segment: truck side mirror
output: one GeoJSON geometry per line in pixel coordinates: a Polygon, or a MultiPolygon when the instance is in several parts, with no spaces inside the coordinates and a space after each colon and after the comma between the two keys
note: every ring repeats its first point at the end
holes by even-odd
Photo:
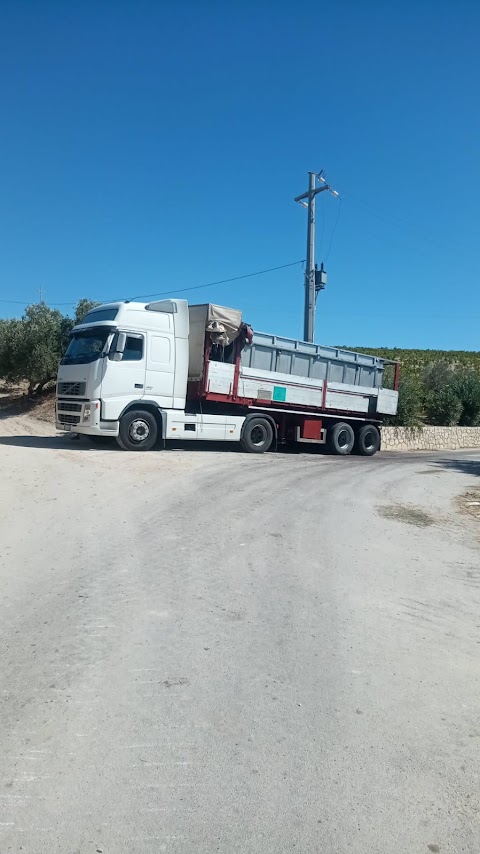
{"type": "Polygon", "coordinates": [[[118,362],[122,360],[122,357],[125,350],[127,336],[125,332],[121,332],[117,334],[116,339],[113,343],[114,349],[112,354],[111,359],[118,362]]]}

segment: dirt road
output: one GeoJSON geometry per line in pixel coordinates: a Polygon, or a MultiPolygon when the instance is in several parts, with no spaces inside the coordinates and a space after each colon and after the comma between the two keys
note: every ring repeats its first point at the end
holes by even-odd
{"type": "Polygon", "coordinates": [[[479,787],[480,607],[480,520],[457,509],[456,496],[480,486],[480,453],[385,455],[372,459],[318,457],[312,454],[251,456],[232,451],[180,450],[136,455],[56,438],[49,428],[26,418],[0,421],[1,556],[0,577],[1,722],[0,727],[0,851],[28,854],[213,854],[315,854],[453,854],[480,851],[479,787]]]}

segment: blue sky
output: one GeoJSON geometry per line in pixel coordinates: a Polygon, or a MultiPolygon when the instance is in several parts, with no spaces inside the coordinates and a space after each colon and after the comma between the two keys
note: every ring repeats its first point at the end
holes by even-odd
{"type": "MultiPolygon", "coordinates": [[[[380,0],[317,2],[186,0],[174,3],[161,0],[68,0],[0,3],[0,299],[33,302],[43,286],[48,304],[73,302],[83,296],[105,300],[181,289],[304,259],[307,213],[292,198],[307,188],[307,171],[324,168],[342,203],[324,193],[318,199],[317,261],[325,260],[330,282],[319,298],[316,339],[324,343],[480,349],[479,159],[480,6],[471,2],[384,2],[380,0]]],[[[300,264],[281,271],[185,294],[192,302],[211,301],[239,307],[255,328],[296,337],[302,334],[303,272],[300,264]]],[[[23,305],[1,302],[0,315],[20,315],[23,305]]]]}

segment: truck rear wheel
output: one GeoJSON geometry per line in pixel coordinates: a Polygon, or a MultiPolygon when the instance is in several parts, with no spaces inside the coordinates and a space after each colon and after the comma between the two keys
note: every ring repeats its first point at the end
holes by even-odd
{"type": "Polygon", "coordinates": [[[244,425],[240,442],[242,449],[251,453],[263,453],[269,449],[273,440],[273,429],[269,420],[260,417],[247,420],[244,425]]]}
{"type": "Polygon", "coordinates": [[[156,443],[158,435],[158,426],[154,415],[147,410],[132,410],[123,415],[120,421],[119,432],[117,439],[118,444],[125,450],[134,451],[144,451],[151,450],[156,443]]]}
{"type": "Polygon", "coordinates": [[[338,455],[346,455],[350,454],[353,448],[355,439],[354,431],[350,425],[346,423],[336,423],[329,431],[329,447],[332,452],[338,455]]]}
{"type": "Polygon", "coordinates": [[[374,425],[363,425],[358,431],[355,440],[355,452],[364,456],[372,456],[380,449],[380,434],[378,428],[374,425]]]}

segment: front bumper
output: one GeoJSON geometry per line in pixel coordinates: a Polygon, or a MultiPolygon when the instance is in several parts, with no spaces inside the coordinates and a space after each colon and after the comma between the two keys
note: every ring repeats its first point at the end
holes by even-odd
{"type": "Polygon", "coordinates": [[[72,398],[63,398],[58,397],[56,401],[56,428],[61,431],[78,433],[87,435],[118,436],[118,422],[105,422],[101,420],[101,406],[99,400],[88,401],[84,400],[79,401],[72,398]]]}

